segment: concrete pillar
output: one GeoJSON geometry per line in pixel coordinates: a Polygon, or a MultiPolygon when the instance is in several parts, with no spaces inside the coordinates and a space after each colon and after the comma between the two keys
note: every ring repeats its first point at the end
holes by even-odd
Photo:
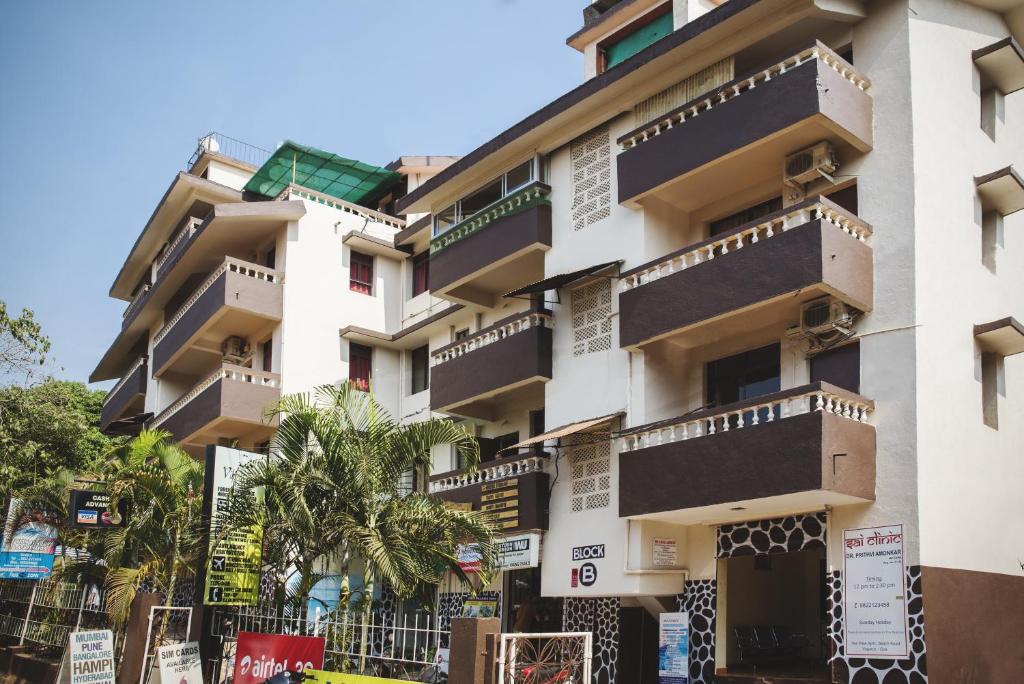
{"type": "Polygon", "coordinates": [[[452,619],[451,626],[449,671],[449,684],[485,684],[485,671],[489,664],[486,657],[486,639],[488,634],[501,633],[500,620],[496,618],[473,618],[460,617],[452,619]]]}

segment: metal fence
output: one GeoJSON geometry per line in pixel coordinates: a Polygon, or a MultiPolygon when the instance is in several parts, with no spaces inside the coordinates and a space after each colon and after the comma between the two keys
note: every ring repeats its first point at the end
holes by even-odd
{"type": "Polygon", "coordinates": [[[587,684],[591,683],[592,651],[592,632],[573,632],[557,633],[501,633],[498,658],[498,684],[587,684]]]}
{"type": "Polygon", "coordinates": [[[203,154],[209,152],[220,154],[256,167],[262,166],[271,156],[272,152],[216,132],[211,132],[197,140],[197,147],[187,162],[186,170],[191,171],[203,154]]]}
{"type": "Polygon", "coordinates": [[[0,580],[0,635],[15,639],[22,645],[34,645],[45,651],[62,652],[65,647],[69,632],[82,627],[106,626],[106,595],[102,587],[92,584],[82,584],[49,578],[35,581],[21,580],[0,580]]]}
{"type": "Polygon", "coordinates": [[[242,631],[269,634],[320,636],[325,639],[325,670],[353,673],[413,681],[428,681],[436,664],[440,644],[448,642],[450,631],[440,629],[435,617],[423,611],[405,615],[399,621],[384,620],[377,614],[372,614],[368,623],[358,614],[315,609],[305,618],[274,614],[256,607],[243,607],[236,610],[220,609],[214,619],[213,632],[221,638],[222,650],[213,681],[224,683],[233,671],[237,634],[242,631]]]}

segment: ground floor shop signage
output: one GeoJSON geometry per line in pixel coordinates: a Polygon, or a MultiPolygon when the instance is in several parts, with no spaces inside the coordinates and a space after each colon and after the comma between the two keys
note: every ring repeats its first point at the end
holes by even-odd
{"type": "Polygon", "coordinates": [[[684,612],[661,613],[659,617],[659,665],[658,684],[687,684],[688,680],[689,654],[689,633],[688,614],[684,612]]]}
{"type": "Polygon", "coordinates": [[[657,567],[673,567],[677,565],[677,543],[675,538],[653,538],[653,565],[657,567]]]}
{"type": "Polygon", "coordinates": [[[157,649],[160,677],[161,684],[203,684],[203,680],[200,650],[198,642],[187,642],[160,647],[157,649]]]}
{"type": "Polygon", "coordinates": [[[222,538],[219,534],[220,523],[229,506],[235,475],[244,465],[263,458],[267,455],[224,447],[216,447],[208,450],[206,468],[206,488],[210,519],[210,542],[203,603],[207,605],[252,605],[256,603],[260,579],[261,561],[262,530],[257,528],[249,530],[235,530],[222,538]]]}
{"type": "Polygon", "coordinates": [[[72,631],[69,636],[70,645],[68,671],[70,684],[115,684],[114,645],[112,630],[72,631]]]}
{"type": "Polygon", "coordinates": [[[322,668],[325,645],[325,639],[320,637],[276,635],[248,632],[239,632],[237,640],[233,684],[261,684],[271,677],[284,671],[297,672],[322,668]]]}
{"type": "Polygon", "coordinates": [[[495,528],[501,530],[509,530],[519,526],[519,478],[509,478],[504,480],[488,483],[481,486],[481,501],[480,510],[486,514],[495,528]]]}
{"type": "Polygon", "coordinates": [[[473,599],[471,600],[465,600],[463,604],[462,617],[485,618],[495,617],[497,610],[497,600],[493,599],[473,599]]]}
{"type": "Polygon", "coordinates": [[[43,579],[49,576],[52,571],[57,540],[57,531],[42,512],[22,512],[19,520],[14,520],[22,504],[19,499],[11,499],[4,524],[2,544],[0,548],[0,579],[43,579]]]}
{"type": "Polygon", "coordinates": [[[908,626],[905,581],[905,562],[902,524],[844,530],[843,539],[844,560],[846,657],[891,658],[904,658],[908,656],[908,626]]]}
{"type": "Polygon", "coordinates": [[[539,567],[541,535],[536,533],[525,534],[506,537],[496,543],[499,567],[504,570],[539,567]]]}
{"type": "Polygon", "coordinates": [[[72,490],[70,493],[68,523],[70,527],[89,529],[101,529],[114,527],[122,524],[122,517],[119,511],[111,509],[111,496],[106,491],[86,490],[72,490]]]}

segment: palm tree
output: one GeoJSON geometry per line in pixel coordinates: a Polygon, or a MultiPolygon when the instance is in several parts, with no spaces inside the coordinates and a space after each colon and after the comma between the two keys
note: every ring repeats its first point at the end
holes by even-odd
{"type": "Polygon", "coordinates": [[[478,512],[458,511],[419,491],[405,492],[400,484],[411,470],[422,479],[430,475],[432,447],[451,443],[471,468],[479,461],[479,444],[465,429],[444,418],[399,425],[371,395],[350,385],[318,387],[313,394],[286,395],[270,412],[281,419],[272,447],[272,458],[248,463],[237,475],[229,512],[219,533],[258,524],[264,530],[264,563],[272,564],[283,574],[297,575],[299,601],[306,597],[318,577],[314,571],[318,559],[338,561],[344,576],[352,563],[364,564],[363,619],[368,623],[374,582],[383,580],[399,597],[408,597],[425,584],[436,584],[449,569],[469,583],[457,561],[457,549],[462,543],[479,545],[484,577],[494,569],[493,532],[487,519],[478,512]]]}
{"type": "Polygon", "coordinates": [[[105,531],[104,556],[108,569],[106,580],[108,613],[118,628],[126,623],[132,603],[143,584],[151,585],[154,590],[164,594],[168,603],[172,601],[177,582],[193,578],[202,548],[201,506],[204,467],[171,441],[168,432],[144,430],[130,442],[114,452],[107,468],[107,478],[112,508],[116,509],[122,500],[128,502],[128,510],[123,526],[105,531]]]}

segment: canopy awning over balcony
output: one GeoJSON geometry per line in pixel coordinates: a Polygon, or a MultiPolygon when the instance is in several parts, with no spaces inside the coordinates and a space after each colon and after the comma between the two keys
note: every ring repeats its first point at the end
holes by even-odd
{"type": "Polygon", "coordinates": [[[507,298],[533,294],[541,294],[550,290],[557,290],[589,276],[597,274],[614,266],[622,265],[622,260],[617,260],[549,277],[507,293],[503,296],[507,298]]]}
{"type": "Polygon", "coordinates": [[[245,191],[268,197],[276,197],[290,184],[301,186],[349,202],[366,206],[385,195],[401,178],[400,174],[386,169],[343,157],[312,147],[300,145],[291,141],[285,141],[257,171],[244,187],[245,191]]]}
{"type": "Polygon", "coordinates": [[[542,443],[548,440],[561,438],[583,432],[594,432],[595,428],[599,427],[624,414],[622,411],[599,417],[568,424],[521,441],[511,446],[501,450],[501,453],[510,452],[542,443]]]}

